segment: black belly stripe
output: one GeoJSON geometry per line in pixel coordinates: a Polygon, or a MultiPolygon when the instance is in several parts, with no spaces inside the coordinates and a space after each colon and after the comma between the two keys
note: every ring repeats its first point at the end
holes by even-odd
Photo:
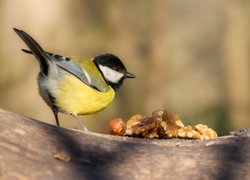
{"type": "Polygon", "coordinates": [[[48,90],[48,95],[49,99],[53,105],[53,110],[54,108],[57,109],[56,102],[56,101],[55,97],[52,96],[48,90]]]}

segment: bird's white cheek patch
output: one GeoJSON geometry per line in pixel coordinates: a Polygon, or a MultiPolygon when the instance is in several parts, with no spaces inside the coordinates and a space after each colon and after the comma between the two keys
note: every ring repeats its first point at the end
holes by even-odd
{"type": "Polygon", "coordinates": [[[123,76],[123,73],[118,72],[110,68],[105,66],[99,65],[99,67],[103,74],[107,80],[113,83],[118,83],[123,76]]]}

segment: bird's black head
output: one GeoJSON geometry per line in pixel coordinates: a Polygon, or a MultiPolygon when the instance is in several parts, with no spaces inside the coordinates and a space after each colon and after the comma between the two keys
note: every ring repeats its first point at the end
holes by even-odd
{"type": "Polygon", "coordinates": [[[110,54],[103,54],[105,55],[100,55],[95,57],[93,60],[93,61],[102,74],[106,82],[115,90],[117,90],[122,84],[124,79],[127,78],[135,78],[135,76],[131,73],[128,72],[122,62],[117,56],[110,54]]]}

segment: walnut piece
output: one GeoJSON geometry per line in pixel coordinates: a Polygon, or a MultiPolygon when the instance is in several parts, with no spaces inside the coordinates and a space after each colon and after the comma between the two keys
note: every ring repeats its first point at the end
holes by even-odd
{"type": "Polygon", "coordinates": [[[162,120],[161,125],[164,131],[164,133],[163,137],[171,138],[174,137],[178,137],[178,130],[183,127],[184,127],[184,125],[178,115],[177,115],[170,113],[166,110],[157,110],[159,111],[154,111],[153,114],[161,114],[161,116],[162,120]]]}
{"type": "Polygon", "coordinates": [[[115,119],[111,121],[109,126],[110,128],[110,134],[123,136],[123,135],[135,137],[147,138],[151,139],[156,138],[176,138],[195,139],[199,139],[203,140],[208,139],[217,139],[217,133],[206,125],[198,124],[194,126],[185,126],[178,115],[171,113],[164,109],[165,110],[156,110],[152,112],[152,116],[148,117],[144,117],[141,115],[134,115],[128,120],[126,125],[120,118],[115,119]]]}
{"type": "Polygon", "coordinates": [[[131,118],[131,119],[127,121],[127,129],[125,134],[129,136],[135,136],[149,138],[158,138],[158,128],[160,124],[161,120],[161,119],[159,116],[143,117],[140,115],[136,115],[132,117],[131,118]]]}
{"type": "Polygon", "coordinates": [[[194,126],[194,129],[200,133],[201,135],[200,139],[215,139],[217,138],[217,134],[214,130],[210,128],[206,125],[200,124],[198,124],[194,126]]]}
{"type": "Polygon", "coordinates": [[[188,125],[189,126],[182,127],[182,128],[178,130],[178,137],[182,138],[195,139],[200,139],[201,135],[200,133],[195,130],[192,126],[188,125]]]}

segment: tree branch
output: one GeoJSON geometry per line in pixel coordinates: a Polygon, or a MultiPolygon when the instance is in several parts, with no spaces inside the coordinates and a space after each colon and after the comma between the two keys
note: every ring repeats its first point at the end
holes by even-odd
{"type": "Polygon", "coordinates": [[[228,136],[221,137],[216,140],[205,141],[177,139],[151,140],[125,137],[119,137],[94,133],[86,133],[74,130],[67,129],[51,125],[6,111],[0,110],[0,179],[96,179],[244,179],[250,179],[250,130],[247,129],[235,132],[228,136]]]}

